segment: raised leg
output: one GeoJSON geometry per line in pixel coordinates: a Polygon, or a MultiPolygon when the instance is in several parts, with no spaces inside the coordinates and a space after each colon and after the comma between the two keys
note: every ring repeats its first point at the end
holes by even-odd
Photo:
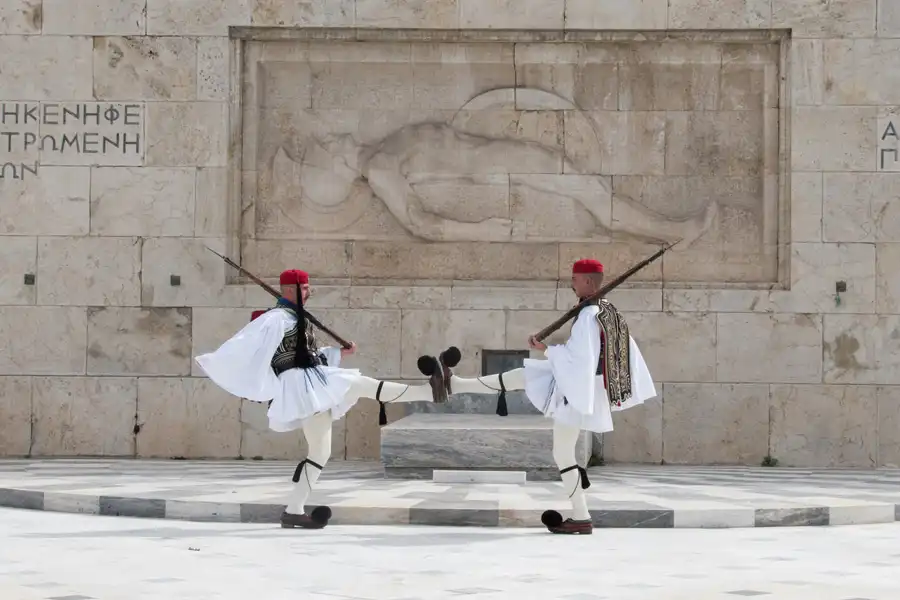
{"type": "Polygon", "coordinates": [[[377,399],[383,403],[404,402],[434,402],[434,391],[430,384],[416,386],[374,379],[364,376],[360,376],[355,380],[346,397],[377,399]]]}
{"type": "Polygon", "coordinates": [[[461,378],[454,375],[451,378],[451,386],[454,394],[463,393],[477,393],[484,394],[499,393],[503,388],[507,391],[525,390],[525,372],[524,368],[518,368],[504,373],[473,378],[461,378]],[[500,381],[501,376],[502,377],[503,386],[500,381]]]}
{"type": "Polygon", "coordinates": [[[331,517],[331,510],[327,507],[316,507],[309,516],[305,512],[305,505],[322,471],[330,458],[332,441],[332,421],[330,412],[326,411],[312,416],[303,423],[303,429],[309,450],[306,459],[298,464],[293,477],[294,486],[290,500],[282,517],[282,526],[286,528],[298,527],[312,529],[323,528],[331,517]]]}
{"type": "Polygon", "coordinates": [[[551,532],[563,534],[592,534],[592,523],[584,491],[590,484],[588,480],[586,470],[576,462],[575,451],[579,435],[580,429],[555,422],[553,433],[553,456],[562,476],[563,488],[569,496],[572,505],[573,513],[571,518],[563,520],[561,515],[555,511],[546,511],[541,519],[551,532]]]}

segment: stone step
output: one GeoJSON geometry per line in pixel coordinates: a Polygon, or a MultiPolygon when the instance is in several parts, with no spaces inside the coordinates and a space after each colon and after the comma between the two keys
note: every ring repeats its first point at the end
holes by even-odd
{"type": "MultiPolygon", "coordinates": [[[[449,397],[449,402],[444,404],[424,403],[410,403],[410,413],[433,413],[474,414],[495,415],[497,406],[498,394],[455,394],[449,397]]],[[[506,392],[508,415],[542,415],[528,399],[523,391],[506,392]]]]}
{"type": "MultiPolygon", "coordinates": [[[[559,472],[552,455],[552,421],[540,415],[512,415],[501,417],[491,414],[456,414],[421,413],[410,415],[382,428],[381,433],[381,459],[387,479],[431,479],[435,470],[524,471],[528,480],[559,480],[559,472]]],[[[583,431],[576,448],[576,460],[584,467],[591,453],[591,434],[583,431]]]]}

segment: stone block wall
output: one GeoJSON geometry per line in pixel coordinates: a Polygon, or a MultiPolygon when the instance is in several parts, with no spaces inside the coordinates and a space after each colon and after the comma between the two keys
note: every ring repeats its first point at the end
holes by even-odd
{"type": "MultiPolygon", "coordinates": [[[[6,0],[0,7],[0,456],[297,457],[302,436],[266,433],[264,407],[225,395],[200,375],[191,357],[212,349],[246,323],[251,309],[270,305],[267,294],[235,278],[205,246],[229,255],[269,278],[285,267],[309,268],[316,281],[315,314],[361,346],[351,364],[381,376],[414,379],[416,356],[454,344],[464,348],[463,375],[477,371],[481,349],[517,348],[574,301],[565,285],[571,261],[590,253],[616,274],[666,240],[692,234],[696,245],[673,253],[612,295],[626,315],[660,389],[660,398],[616,416],[616,431],[603,440],[606,461],[759,464],[768,454],[782,465],[864,467],[900,464],[900,9],[887,0],[6,0]]],[[[335,428],[334,457],[375,459],[378,452],[377,406],[365,399],[335,428]]]]}

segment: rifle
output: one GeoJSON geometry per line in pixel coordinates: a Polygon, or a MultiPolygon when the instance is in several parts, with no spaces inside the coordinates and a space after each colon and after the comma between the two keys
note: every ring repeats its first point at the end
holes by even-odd
{"type": "Polygon", "coordinates": [[[634,274],[663,255],[669,249],[682,240],[679,240],[665,247],[664,247],[648,258],[640,262],[625,272],[593,294],[589,296],[570,309],[559,318],[534,336],[535,340],[540,342],[555,332],[572,319],[576,317],[585,306],[594,303],[620,285],[634,274]]]}
{"type": "MultiPolygon", "coordinates": [[[[243,273],[256,283],[271,295],[277,299],[281,299],[281,294],[271,286],[266,283],[230,259],[222,255],[208,247],[205,247],[210,251],[220,257],[227,264],[243,273]]],[[[323,324],[303,307],[293,305],[294,310],[300,311],[302,310],[305,316],[312,324],[331,337],[345,349],[349,349],[352,345],[323,324]]]]}

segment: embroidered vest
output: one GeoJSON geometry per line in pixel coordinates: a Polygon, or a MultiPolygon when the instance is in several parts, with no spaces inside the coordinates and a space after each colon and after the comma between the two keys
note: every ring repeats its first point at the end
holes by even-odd
{"type": "Polygon", "coordinates": [[[632,397],[632,381],[630,367],[630,336],[628,327],[624,317],[608,300],[602,299],[595,304],[600,308],[596,318],[600,331],[601,344],[600,356],[596,370],[596,375],[603,375],[605,387],[611,405],[618,406],[632,397]]]}
{"type": "MultiPolygon", "coordinates": [[[[300,334],[298,322],[286,334],[276,350],[271,361],[271,365],[276,375],[298,366],[298,362],[296,358],[298,337],[300,334]]],[[[300,357],[299,364],[300,368],[310,368],[324,364],[324,357],[319,355],[317,342],[312,324],[307,321],[305,332],[308,350],[307,356],[300,357]]],[[[295,313],[288,308],[283,309],[295,313]]]]}

